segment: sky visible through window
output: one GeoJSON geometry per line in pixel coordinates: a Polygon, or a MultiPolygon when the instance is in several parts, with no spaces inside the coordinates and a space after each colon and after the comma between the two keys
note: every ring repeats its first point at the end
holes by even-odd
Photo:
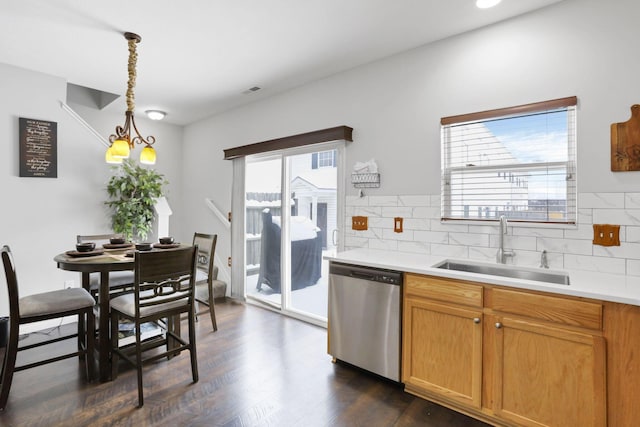
{"type": "Polygon", "coordinates": [[[567,112],[565,109],[551,113],[536,114],[495,120],[484,122],[486,126],[504,145],[520,163],[544,162],[567,161],[568,154],[567,141],[567,112]]]}
{"type": "MultiPolygon", "coordinates": [[[[568,161],[568,121],[566,108],[555,111],[493,120],[484,122],[486,127],[504,146],[520,164],[533,163],[564,162],[568,161]]],[[[528,177],[529,193],[529,199],[566,199],[566,170],[561,170],[559,174],[536,173],[532,171],[528,177]]]]}

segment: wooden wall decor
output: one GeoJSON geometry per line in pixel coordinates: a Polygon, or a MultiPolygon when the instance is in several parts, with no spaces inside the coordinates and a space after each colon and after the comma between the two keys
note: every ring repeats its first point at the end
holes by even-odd
{"type": "Polygon", "coordinates": [[[34,177],[57,178],[57,123],[55,122],[24,118],[19,117],[19,177],[34,177]]]}
{"type": "Polygon", "coordinates": [[[631,117],[627,122],[613,123],[611,126],[611,171],[636,171],[640,170],[640,105],[636,104],[631,107],[631,117]]]}

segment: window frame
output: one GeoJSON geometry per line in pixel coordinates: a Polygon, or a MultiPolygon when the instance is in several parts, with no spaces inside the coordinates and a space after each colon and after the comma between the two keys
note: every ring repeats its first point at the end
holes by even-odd
{"type": "MultiPolygon", "coordinates": [[[[453,214],[453,206],[451,184],[452,172],[464,170],[460,166],[452,167],[447,167],[451,154],[448,150],[451,144],[449,130],[454,126],[467,124],[482,123],[498,119],[516,118],[538,113],[549,113],[559,110],[566,109],[570,121],[567,129],[568,143],[568,157],[566,161],[550,161],[535,163],[521,163],[504,165],[504,172],[517,168],[533,170],[537,167],[554,168],[565,167],[567,175],[567,183],[564,188],[566,192],[565,202],[567,206],[564,219],[552,221],[549,216],[542,220],[537,220],[507,217],[511,223],[526,227],[539,227],[544,226],[568,228],[575,228],[577,222],[577,96],[569,97],[510,107],[490,110],[441,118],[441,222],[460,223],[493,223],[498,221],[498,217],[480,217],[472,218],[453,214]]],[[[468,165],[473,167],[469,172],[482,172],[484,166],[468,165]]],[[[493,165],[485,169],[494,171],[503,165],[493,165]]]]}

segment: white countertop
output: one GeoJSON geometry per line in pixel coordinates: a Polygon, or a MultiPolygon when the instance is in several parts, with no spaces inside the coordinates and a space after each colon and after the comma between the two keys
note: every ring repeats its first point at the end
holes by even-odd
{"type": "Polygon", "coordinates": [[[568,274],[570,278],[570,285],[564,285],[505,277],[433,268],[432,266],[446,260],[486,264],[478,261],[462,259],[455,259],[439,256],[425,255],[370,249],[357,249],[326,256],[328,260],[359,265],[444,277],[487,283],[512,287],[602,300],[640,306],[640,277],[608,274],[579,270],[543,270],[547,272],[555,272],[568,274]]]}

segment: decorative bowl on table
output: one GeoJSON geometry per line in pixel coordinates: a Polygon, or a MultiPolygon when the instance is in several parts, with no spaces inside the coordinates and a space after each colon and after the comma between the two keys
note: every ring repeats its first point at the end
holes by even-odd
{"type": "Polygon", "coordinates": [[[125,239],[120,237],[115,237],[117,238],[110,238],[110,243],[114,245],[120,245],[125,243],[125,239]]]}
{"type": "Polygon", "coordinates": [[[94,250],[96,245],[94,242],[84,242],[82,243],[77,243],[76,246],[76,250],[79,252],[90,252],[94,250]]]}
{"type": "Polygon", "coordinates": [[[172,237],[161,237],[160,239],[159,237],[159,242],[164,245],[173,244],[174,242],[174,238],[172,237]]]}
{"type": "Polygon", "coordinates": [[[136,243],[135,246],[137,251],[148,251],[152,249],[152,244],[150,243],[136,243]]]}

